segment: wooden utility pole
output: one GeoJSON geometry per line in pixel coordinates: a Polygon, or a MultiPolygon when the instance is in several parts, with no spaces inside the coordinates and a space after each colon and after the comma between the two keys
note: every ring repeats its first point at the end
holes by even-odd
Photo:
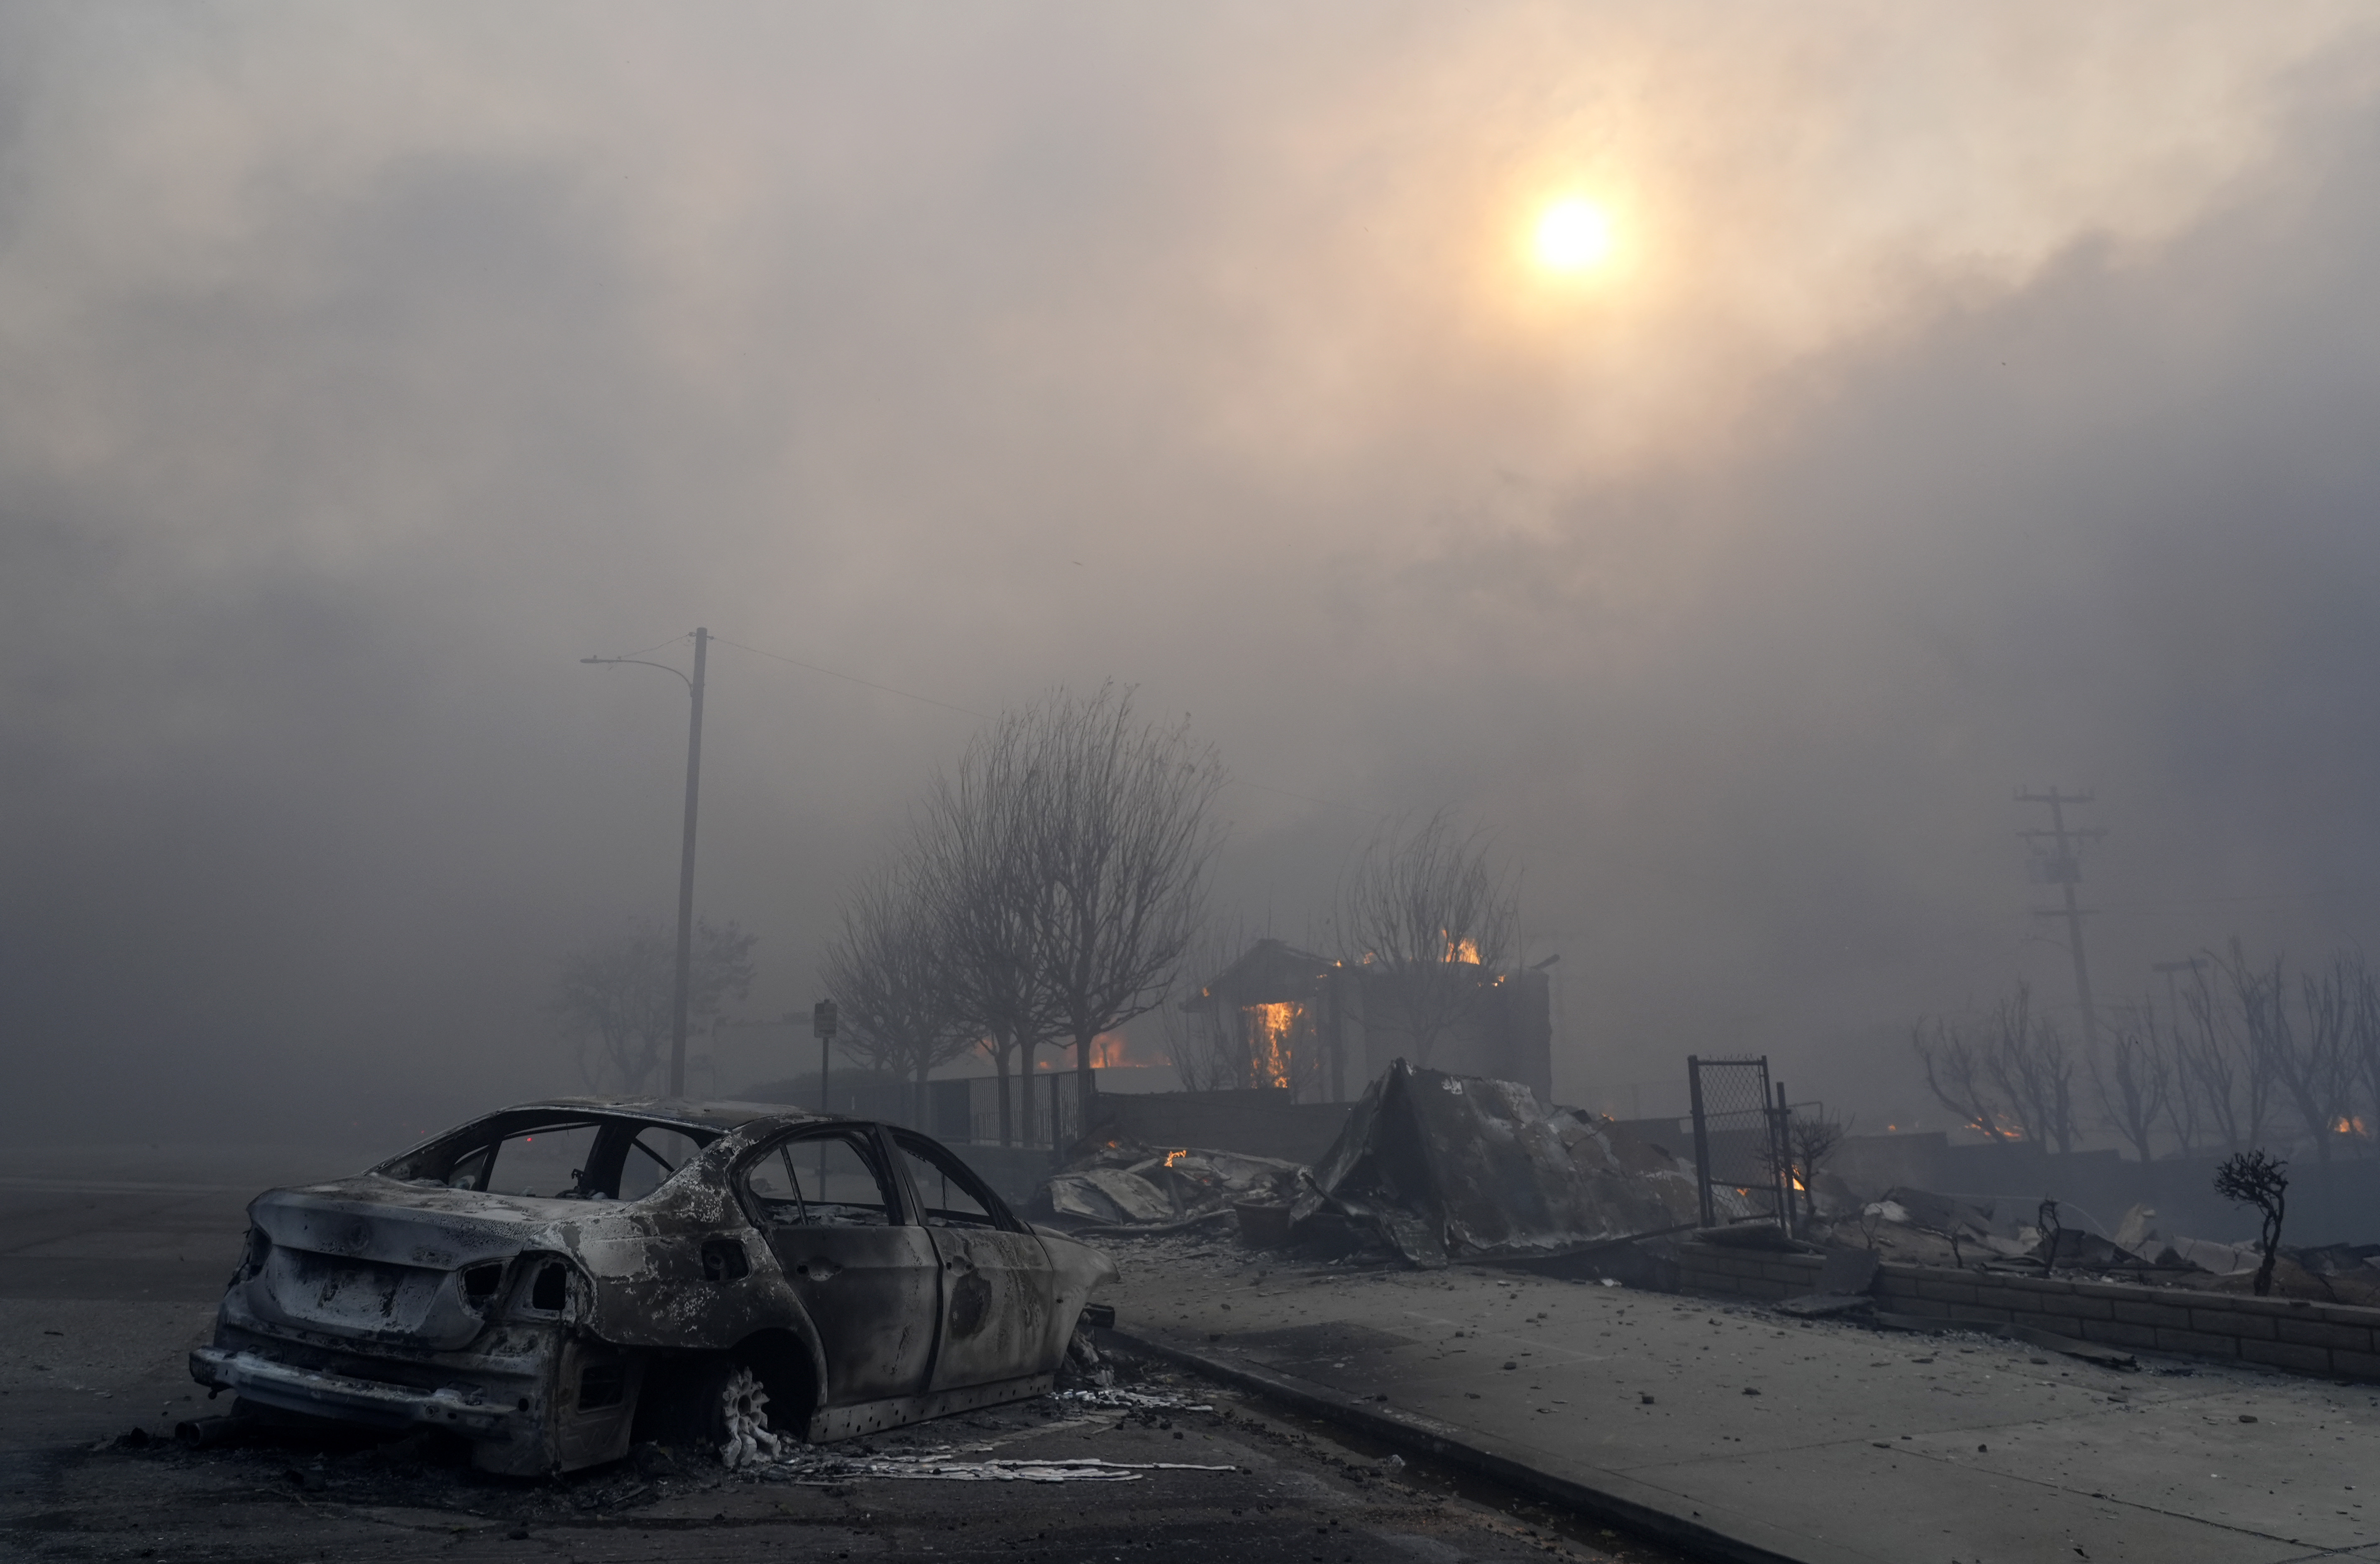
{"type": "Polygon", "coordinates": [[[2047,830],[2026,830],[2017,833],[2031,843],[2046,839],[2053,844],[2047,855],[2036,857],[2037,878],[2061,887],[2063,908],[2035,909],[2035,915],[2064,918],[2067,926],[2077,994],[2082,1018],[2083,1041],[2086,1049],[2096,1046],[2097,1025],[2087,966],[2082,920],[2090,911],[2079,906],[2076,887],[2081,879],[2080,843],[2105,836],[2103,828],[2069,828],[2062,816],[2065,805],[2093,803],[2094,792],[2062,793],[2054,786],[2043,793],[2019,788],[2015,801],[2048,805],[2053,825],[2047,830]]]}

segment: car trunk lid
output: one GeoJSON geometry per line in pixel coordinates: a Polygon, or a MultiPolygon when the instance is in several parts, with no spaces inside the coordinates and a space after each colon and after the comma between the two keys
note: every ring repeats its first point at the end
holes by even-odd
{"type": "Polygon", "coordinates": [[[298,1328],[351,1338],[406,1341],[434,1351],[467,1345],[483,1328],[517,1255],[548,1241],[548,1219],[527,1203],[458,1191],[421,1188],[370,1175],[338,1183],[269,1192],[250,1205],[250,1222],[270,1242],[243,1279],[249,1305],[261,1317],[298,1328]]]}

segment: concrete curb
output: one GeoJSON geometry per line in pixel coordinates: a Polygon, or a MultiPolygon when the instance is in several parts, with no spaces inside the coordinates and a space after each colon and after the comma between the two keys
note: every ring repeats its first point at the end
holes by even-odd
{"type": "Polygon", "coordinates": [[[1099,1333],[1123,1349],[1197,1372],[1342,1427],[1495,1480],[1507,1486],[1628,1530],[1646,1539],[1727,1564],[1873,1564],[1873,1556],[1778,1532],[1747,1516],[1730,1516],[1724,1527],[1700,1517],[1680,1497],[1614,1473],[1599,1485],[1551,1473],[1465,1437],[1466,1432],[1412,1413],[1402,1414],[1289,1378],[1258,1364],[1213,1352],[1193,1351],[1123,1329],[1111,1328],[1099,1333]]]}

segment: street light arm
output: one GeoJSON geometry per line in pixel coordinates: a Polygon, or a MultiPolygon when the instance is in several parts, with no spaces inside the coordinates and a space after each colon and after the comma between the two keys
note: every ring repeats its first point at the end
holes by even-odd
{"type": "Polygon", "coordinates": [[[672,673],[686,684],[691,693],[693,686],[693,680],[681,671],[668,665],[639,659],[594,657],[589,656],[579,660],[582,664],[598,665],[636,665],[654,667],[672,673]]]}

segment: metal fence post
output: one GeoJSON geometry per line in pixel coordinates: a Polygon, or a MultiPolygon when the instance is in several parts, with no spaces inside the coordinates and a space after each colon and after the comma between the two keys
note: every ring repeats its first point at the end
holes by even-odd
{"type": "Polygon", "coordinates": [[[1706,1228],[1716,1225],[1710,1185],[1711,1180],[1710,1158],[1699,1058],[1689,1055],[1690,1095],[1699,1205],[1700,1225],[1706,1228]]]}

